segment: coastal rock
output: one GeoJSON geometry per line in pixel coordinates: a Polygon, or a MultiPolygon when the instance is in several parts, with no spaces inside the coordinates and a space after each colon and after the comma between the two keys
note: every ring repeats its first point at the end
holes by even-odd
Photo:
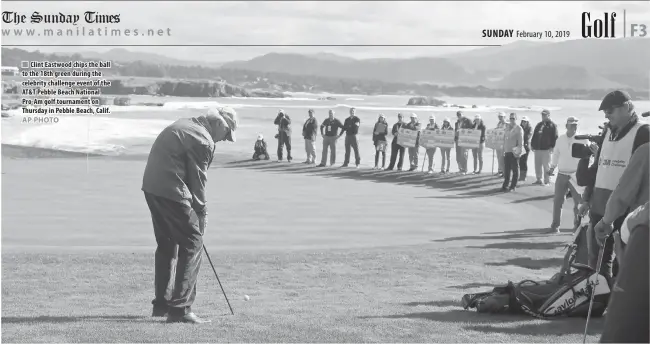
{"type": "Polygon", "coordinates": [[[443,106],[447,103],[446,102],[432,97],[428,97],[418,96],[419,97],[414,97],[410,98],[407,104],[409,106],[443,106]]]}
{"type": "Polygon", "coordinates": [[[113,100],[113,104],[117,106],[126,106],[130,105],[131,99],[128,97],[117,97],[113,100]]]}

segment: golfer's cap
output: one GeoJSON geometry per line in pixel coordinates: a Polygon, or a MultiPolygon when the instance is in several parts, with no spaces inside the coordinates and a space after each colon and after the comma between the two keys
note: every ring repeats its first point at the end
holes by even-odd
{"type": "Polygon", "coordinates": [[[474,118],[475,120],[479,120],[482,119],[482,118],[480,114],[476,114],[474,118]]]}
{"type": "Polygon", "coordinates": [[[238,127],[238,117],[235,110],[229,107],[220,107],[220,108],[208,110],[207,116],[208,118],[220,117],[231,130],[230,130],[228,134],[227,139],[232,142],[236,142],[235,132],[238,127]]]}
{"type": "Polygon", "coordinates": [[[410,116],[410,118],[416,118],[417,119],[418,118],[417,114],[413,113],[411,113],[410,116]]]}
{"type": "Polygon", "coordinates": [[[579,120],[577,117],[571,116],[567,118],[567,122],[565,123],[570,124],[576,124],[580,121],[579,120]]]}
{"type": "Polygon", "coordinates": [[[263,135],[262,134],[258,134],[257,139],[259,140],[263,140],[263,135]]]}
{"type": "Polygon", "coordinates": [[[607,94],[603,99],[599,108],[599,111],[621,106],[626,102],[630,101],[631,99],[630,95],[626,92],[621,90],[616,90],[607,94]]]}
{"type": "Polygon", "coordinates": [[[506,114],[503,112],[499,112],[498,115],[498,117],[505,117],[506,114]]]}
{"type": "Polygon", "coordinates": [[[433,120],[431,119],[435,120],[436,119],[435,114],[434,116],[433,114],[429,116],[429,120],[433,120]]]}
{"type": "Polygon", "coordinates": [[[546,109],[543,109],[541,113],[541,115],[548,115],[546,116],[550,115],[550,111],[546,109]]]}
{"type": "Polygon", "coordinates": [[[386,116],[382,113],[380,113],[378,117],[381,118],[385,118],[386,116]]]}
{"type": "Polygon", "coordinates": [[[314,110],[313,109],[309,109],[308,112],[309,113],[314,113],[314,110]]]}
{"type": "Polygon", "coordinates": [[[527,116],[523,116],[521,119],[521,121],[524,121],[529,122],[529,118],[527,116]]]}
{"type": "Polygon", "coordinates": [[[462,111],[457,111],[456,115],[459,116],[457,115],[462,115],[463,114],[462,111]]]}
{"type": "Polygon", "coordinates": [[[402,113],[398,113],[397,116],[399,117],[403,117],[402,113]]]}

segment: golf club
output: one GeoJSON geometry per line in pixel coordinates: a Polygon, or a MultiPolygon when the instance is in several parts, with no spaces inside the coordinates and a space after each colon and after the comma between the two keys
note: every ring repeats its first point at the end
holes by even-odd
{"type": "MultiPolygon", "coordinates": [[[[595,293],[596,285],[594,285],[591,293],[588,311],[583,339],[583,344],[586,343],[586,338],[590,320],[595,293]]],[[[596,270],[596,279],[600,275],[600,271],[602,260],[604,255],[605,243],[611,235],[609,232],[603,241],[602,247],[600,248],[599,253],[596,270]]],[[[589,277],[586,282],[589,283],[589,277]]]]}
{"type": "Polygon", "coordinates": [[[234,312],[230,304],[226,294],[222,285],[219,278],[215,268],[210,257],[206,247],[203,244],[203,248],[205,253],[212,268],[216,278],[222,291],[232,315],[234,315],[234,312]]]}

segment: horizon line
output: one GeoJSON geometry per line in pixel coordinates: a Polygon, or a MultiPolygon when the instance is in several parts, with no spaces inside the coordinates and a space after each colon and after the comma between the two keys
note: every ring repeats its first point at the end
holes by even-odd
{"type": "Polygon", "coordinates": [[[2,47],[498,47],[503,46],[502,44],[2,44],[2,47]]]}

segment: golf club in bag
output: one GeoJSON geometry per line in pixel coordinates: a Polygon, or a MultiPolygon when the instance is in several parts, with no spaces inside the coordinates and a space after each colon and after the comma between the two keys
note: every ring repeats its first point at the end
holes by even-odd
{"type": "MultiPolygon", "coordinates": [[[[584,333],[583,338],[583,344],[585,344],[592,310],[594,299],[596,294],[595,290],[595,286],[594,286],[591,293],[588,311],[586,321],[584,333]]],[[[599,251],[599,254],[596,269],[597,277],[600,272],[601,266],[604,254],[605,244],[612,234],[613,233],[608,233],[603,242],[603,244],[599,251]]]]}
{"type": "Polygon", "coordinates": [[[206,255],[214,273],[217,280],[230,310],[232,315],[234,315],[234,312],[230,304],[226,294],[222,285],[219,278],[215,268],[210,257],[206,247],[203,244],[203,248],[206,255]]]}

